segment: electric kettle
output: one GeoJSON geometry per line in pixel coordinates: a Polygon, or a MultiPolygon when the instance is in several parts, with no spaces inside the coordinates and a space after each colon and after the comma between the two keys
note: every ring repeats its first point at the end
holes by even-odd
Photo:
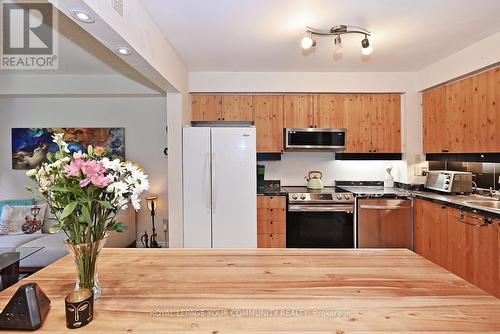
{"type": "Polygon", "coordinates": [[[324,188],[323,184],[321,180],[323,174],[319,171],[309,171],[308,175],[304,178],[308,182],[307,187],[309,189],[316,189],[316,190],[324,188]]]}

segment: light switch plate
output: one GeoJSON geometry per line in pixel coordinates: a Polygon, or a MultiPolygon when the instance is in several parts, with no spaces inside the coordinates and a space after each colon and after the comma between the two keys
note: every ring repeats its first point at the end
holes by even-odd
{"type": "Polygon", "coordinates": [[[111,0],[113,9],[121,16],[123,17],[123,6],[124,0],[111,0]]]}

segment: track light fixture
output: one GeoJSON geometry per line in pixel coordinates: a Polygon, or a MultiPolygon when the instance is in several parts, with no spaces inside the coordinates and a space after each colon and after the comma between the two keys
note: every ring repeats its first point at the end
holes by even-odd
{"type": "Polygon", "coordinates": [[[367,38],[372,34],[367,30],[361,27],[342,25],[337,25],[328,30],[317,29],[310,27],[306,27],[306,32],[309,34],[301,40],[301,45],[303,49],[308,49],[312,47],[316,46],[316,42],[313,38],[313,36],[335,36],[334,42],[335,48],[335,53],[340,55],[343,51],[342,44],[341,35],[348,34],[360,34],[364,35],[364,39],[361,41],[362,49],[362,54],[366,56],[370,55],[374,49],[367,38]]]}

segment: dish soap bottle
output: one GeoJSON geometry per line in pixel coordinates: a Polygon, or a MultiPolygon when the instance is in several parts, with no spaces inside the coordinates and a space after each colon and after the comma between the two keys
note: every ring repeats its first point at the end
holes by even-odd
{"type": "Polygon", "coordinates": [[[386,172],[384,180],[384,187],[387,188],[393,188],[394,186],[394,178],[391,173],[392,167],[393,166],[387,166],[386,168],[386,172]]]}

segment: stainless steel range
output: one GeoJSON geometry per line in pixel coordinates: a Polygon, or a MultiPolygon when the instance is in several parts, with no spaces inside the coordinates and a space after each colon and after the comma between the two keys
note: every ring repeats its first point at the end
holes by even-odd
{"type": "Polygon", "coordinates": [[[287,248],[354,248],[354,204],[355,200],[353,194],[337,187],[327,187],[321,190],[310,190],[304,187],[285,187],[284,189],[288,192],[287,227],[287,248]]]}

